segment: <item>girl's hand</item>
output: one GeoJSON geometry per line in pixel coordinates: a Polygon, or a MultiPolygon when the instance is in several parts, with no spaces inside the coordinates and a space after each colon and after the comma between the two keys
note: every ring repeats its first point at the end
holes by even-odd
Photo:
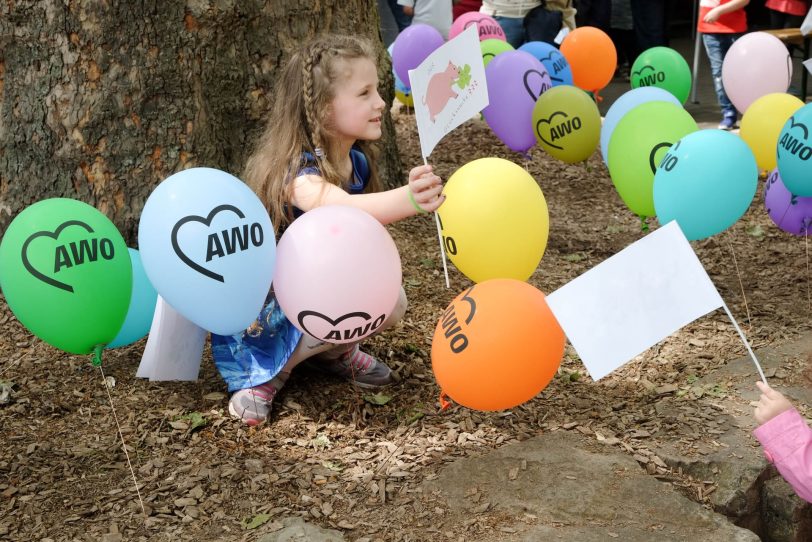
{"type": "Polygon", "coordinates": [[[764,424],[778,415],[794,407],[791,402],[779,392],[775,391],[768,385],[762,382],[757,382],[756,384],[762,394],[755,409],[754,416],[759,425],[764,424]]]}
{"type": "Polygon", "coordinates": [[[442,181],[438,176],[434,174],[432,166],[428,165],[422,165],[412,169],[409,174],[409,188],[416,204],[426,212],[434,212],[445,200],[445,196],[441,194],[443,186],[442,181]]]}

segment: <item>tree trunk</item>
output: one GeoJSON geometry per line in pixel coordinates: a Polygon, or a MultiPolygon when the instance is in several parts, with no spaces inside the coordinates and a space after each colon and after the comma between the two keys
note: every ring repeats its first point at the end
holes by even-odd
{"type": "MultiPolygon", "coordinates": [[[[214,167],[240,176],[246,157],[271,105],[275,75],[291,50],[319,32],[362,34],[378,45],[381,85],[390,104],[393,96],[390,62],[381,42],[376,0],[236,0],[140,1],[18,0],[0,3],[0,232],[4,232],[12,218],[26,206],[49,197],[66,197],[82,200],[100,209],[114,221],[131,245],[135,240],[141,209],[154,186],[173,173],[192,166],[214,167]]],[[[391,118],[386,113],[379,168],[388,187],[403,182],[391,118]]]]}

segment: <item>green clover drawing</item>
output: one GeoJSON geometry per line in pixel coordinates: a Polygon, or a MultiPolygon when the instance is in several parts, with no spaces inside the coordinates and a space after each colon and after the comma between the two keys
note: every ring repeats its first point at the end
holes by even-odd
{"type": "Polygon", "coordinates": [[[471,79],[470,69],[470,65],[466,64],[460,71],[458,77],[455,82],[460,89],[464,89],[469,83],[471,79]]]}

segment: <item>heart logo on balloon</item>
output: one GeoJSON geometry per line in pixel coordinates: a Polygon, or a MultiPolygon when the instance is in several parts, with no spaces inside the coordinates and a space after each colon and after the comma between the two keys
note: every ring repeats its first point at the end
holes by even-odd
{"type": "MultiPolygon", "coordinates": [[[[87,240],[83,239],[78,242],[71,242],[67,246],[62,245],[55,248],[54,267],[54,272],[58,272],[63,267],[70,267],[83,263],[86,257],[88,261],[95,261],[98,257],[100,243],[103,247],[102,256],[106,259],[111,259],[114,255],[112,243],[109,239],[95,239],[87,240]]],[[[48,276],[36,269],[30,261],[28,254],[28,250],[32,242],[39,237],[46,237],[56,240],[65,229],[71,226],[78,226],[83,228],[89,233],[94,233],[93,228],[84,222],[77,220],[69,220],[59,225],[54,232],[46,231],[38,231],[29,236],[22,245],[21,254],[22,262],[27,271],[36,278],[54,287],[73,293],[74,289],[71,285],[48,276]]]]}
{"type": "Polygon", "coordinates": [[[789,120],[790,120],[790,129],[796,128],[799,127],[803,130],[805,140],[808,139],[809,135],[808,127],[803,123],[799,122],[796,122],[794,116],[791,116],[789,120]]]}
{"type": "MultiPolygon", "coordinates": [[[[546,57],[540,58],[540,61],[548,68],[547,62],[551,63],[556,74],[566,68],[568,64],[566,60],[560,52],[556,51],[550,51],[546,57]],[[554,61],[553,56],[560,57],[555,60],[554,61]]],[[[564,82],[564,78],[550,76],[551,81],[564,82]]]]}
{"type": "Polygon", "coordinates": [[[339,340],[346,341],[354,339],[359,340],[375,330],[385,321],[386,315],[382,314],[373,320],[371,315],[365,312],[358,311],[349,313],[333,319],[319,312],[311,310],[299,312],[297,318],[300,328],[312,336],[325,341],[339,340]],[[346,322],[344,326],[339,326],[342,322],[346,322]],[[305,324],[307,319],[309,325],[305,324]]]}
{"type": "MultiPolygon", "coordinates": [[[[251,246],[257,247],[262,245],[264,241],[264,233],[262,227],[259,223],[255,222],[251,225],[245,224],[220,232],[221,237],[215,232],[207,236],[208,244],[206,262],[216,257],[222,257],[246,250],[251,246]]],[[[215,216],[221,212],[228,211],[233,212],[241,219],[245,219],[245,214],[238,208],[232,205],[225,204],[215,207],[206,217],[191,215],[181,218],[174,226],[171,233],[171,241],[174,252],[184,263],[197,272],[216,281],[225,282],[224,277],[196,262],[181,249],[178,239],[180,229],[185,225],[192,222],[199,222],[209,228],[215,216]]]]}
{"type": "Polygon", "coordinates": [[[494,25],[494,20],[490,18],[481,18],[479,19],[473,19],[465,22],[463,29],[467,29],[473,24],[477,24],[479,36],[488,35],[497,35],[504,38],[505,35],[503,30],[499,24],[494,25]]]}
{"type": "Polygon", "coordinates": [[[523,78],[524,86],[534,103],[544,92],[545,92],[552,87],[552,82],[549,73],[545,72],[543,73],[537,70],[531,69],[524,73],[523,78]],[[539,87],[539,91],[535,93],[533,83],[539,87]]]}
{"type": "Polygon", "coordinates": [[[662,142],[655,145],[652,149],[649,156],[649,163],[652,173],[656,173],[657,166],[659,165],[659,161],[656,160],[656,153],[664,148],[670,148],[673,144],[669,142],[662,142]]]}
{"type": "Polygon", "coordinates": [[[551,147],[561,150],[563,150],[563,147],[556,145],[546,138],[544,136],[540,130],[541,124],[547,124],[549,128],[550,132],[552,132],[552,123],[555,118],[560,116],[567,120],[568,116],[565,112],[561,111],[557,111],[552,113],[549,118],[545,119],[540,119],[536,124],[535,130],[538,137],[545,143],[551,147]]]}

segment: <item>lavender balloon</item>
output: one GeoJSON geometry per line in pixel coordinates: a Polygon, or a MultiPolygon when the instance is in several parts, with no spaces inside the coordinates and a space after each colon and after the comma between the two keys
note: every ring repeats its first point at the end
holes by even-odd
{"type": "Polygon", "coordinates": [[[532,117],[534,107],[540,95],[553,86],[550,75],[542,63],[532,55],[524,51],[508,51],[498,55],[487,65],[485,70],[489,100],[489,104],[482,112],[487,123],[493,131],[511,150],[524,153],[536,143],[532,117]]]}
{"type": "Polygon", "coordinates": [[[393,68],[396,74],[407,87],[411,88],[408,71],[416,68],[436,49],[444,44],[444,39],[438,30],[431,26],[419,23],[411,25],[402,31],[394,41],[391,54],[392,56],[393,68]]]}
{"type": "Polygon", "coordinates": [[[767,179],[765,194],[765,206],[770,217],[777,226],[784,231],[796,235],[809,235],[812,224],[812,197],[802,197],[791,194],[785,186],[776,167],[767,179]]]}

